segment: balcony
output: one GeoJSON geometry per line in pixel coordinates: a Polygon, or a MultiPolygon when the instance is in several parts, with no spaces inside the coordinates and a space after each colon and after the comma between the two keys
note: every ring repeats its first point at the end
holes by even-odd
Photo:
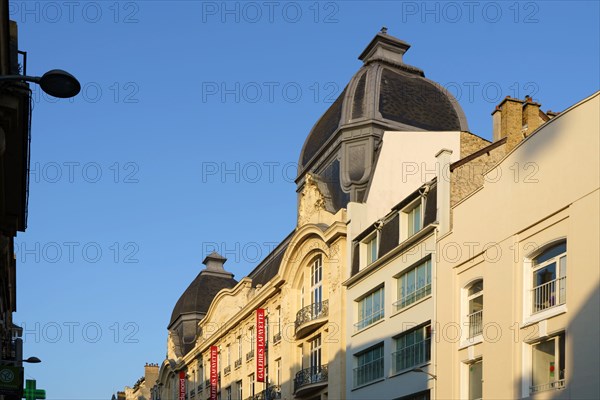
{"type": "Polygon", "coordinates": [[[353,373],[354,383],[354,388],[356,388],[384,377],[384,358],[379,358],[360,366],[354,369],[353,373]]]}
{"type": "Polygon", "coordinates": [[[229,365],[225,367],[223,371],[224,373],[224,375],[226,375],[230,374],[231,370],[231,366],[229,365]]]}
{"type": "Polygon", "coordinates": [[[300,339],[304,337],[315,330],[319,327],[327,322],[328,312],[328,300],[311,304],[299,310],[296,315],[295,326],[295,333],[296,339],[300,339]]]}
{"type": "Polygon", "coordinates": [[[240,355],[240,358],[236,360],[235,359],[234,365],[235,369],[236,369],[240,368],[242,364],[242,359],[240,355]]]}
{"type": "Polygon", "coordinates": [[[354,324],[355,332],[357,332],[378,321],[384,318],[384,311],[383,309],[379,309],[371,314],[360,321],[354,324]]]}
{"type": "Polygon", "coordinates": [[[246,360],[247,362],[253,359],[254,357],[254,350],[249,351],[246,355],[246,360]]]}
{"type": "Polygon", "coordinates": [[[536,287],[532,291],[532,313],[537,313],[545,310],[549,308],[564,304],[566,303],[566,276],[545,283],[536,287]]]}
{"type": "Polygon", "coordinates": [[[300,371],[296,375],[294,379],[294,394],[298,397],[314,391],[318,390],[327,385],[328,379],[328,367],[326,363],[325,365],[311,367],[300,371]]]}
{"type": "Polygon", "coordinates": [[[280,342],[282,337],[281,332],[274,334],[273,337],[273,344],[276,344],[280,342]]]}
{"type": "Polygon", "coordinates": [[[406,307],[431,294],[431,284],[427,285],[422,287],[408,294],[404,297],[397,301],[393,303],[396,313],[406,307]]]}
{"type": "Polygon", "coordinates": [[[468,338],[470,339],[482,334],[483,328],[483,309],[472,313],[468,315],[469,327],[469,334],[468,338]]]}
{"type": "Polygon", "coordinates": [[[278,385],[271,385],[266,389],[256,394],[252,397],[252,400],[262,400],[281,399],[281,387],[278,385]]]}
{"type": "Polygon", "coordinates": [[[210,380],[211,379],[207,379],[206,381],[205,379],[204,387],[210,390],[211,385],[210,380]]]}
{"type": "Polygon", "coordinates": [[[563,389],[565,388],[565,379],[561,379],[556,381],[555,381],[544,384],[533,386],[530,387],[530,394],[532,394],[544,391],[563,389]]]}
{"type": "Polygon", "coordinates": [[[412,345],[407,346],[399,351],[392,353],[392,363],[393,373],[395,374],[401,371],[424,364],[430,361],[431,357],[431,347],[430,338],[428,338],[412,345]]]}

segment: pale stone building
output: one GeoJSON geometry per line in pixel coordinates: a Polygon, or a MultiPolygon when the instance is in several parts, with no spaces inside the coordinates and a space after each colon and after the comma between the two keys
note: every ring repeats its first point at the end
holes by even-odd
{"type": "MultiPolygon", "coordinates": [[[[246,277],[235,283],[223,267],[226,260],[215,253],[205,259],[206,268],[197,277],[206,285],[205,277],[214,275],[224,287],[211,300],[207,310],[198,310],[202,317],[198,323],[192,344],[188,346],[184,335],[178,334],[177,321],[187,314],[176,314],[180,308],[175,307],[168,345],[168,359],[163,362],[155,391],[156,398],[166,399],[179,399],[179,373],[185,372],[185,392],[188,399],[207,399],[210,395],[211,346],[218,347],[218,380],[216,389],[220,399],[277,398],[301,398],[328,394],[334,398],[340,398],[345,384],[343,373],[344,358],[340,351],[344,343],[344,331],[340,328],[344,314],[342,290],[339,283],[345,268],[345,210],[341,209],[334,214],[324,208],[325,200],[317,183],[309,174],[305,180],[299,203],[299,226],[277,248],[246,277]],[[264,382],[259,382],[257,343],[260,339],[257,324],[257,309],[265,309],[267,345],[264,382]]],[[[178,303],[193,303],[189,296],[205,299],[201,284],[198,291],[186,291],[178,303]]]]}
{"type": "MultiPolygon", "coordinates": [[[[494,142],[501,150],[495,157],[492,145],[475,156],[480,159],[494,160],[478,177],[479,187],[468,195],[452,190],[455,201],[437,205],[441,208],[449,208],[453,214],[451,231],[439,239],[437,248],[438,270],[438,285],[436,311],[437,356],[432,360],[431,371],[438,377],[434,382],[439,398],[475,399],[479,398],[592,399],[600,398],[598,341],[600,333],[599,284],[600,180],[599,149],[600,94],[596,93],[558,115],[539,112],[539,103],[506,99],[494,113],[494,142]]],[[[452,176],[468,165],[456,163],[452,176]]]]}

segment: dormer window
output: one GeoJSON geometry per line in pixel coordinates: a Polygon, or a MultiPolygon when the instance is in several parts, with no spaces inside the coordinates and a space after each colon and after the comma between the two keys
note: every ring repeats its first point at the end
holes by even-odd
{"type": "Polygon", "coordinates": [[[416,205],[415,204],[411,210],[407,212],[408,218],[408,237],[413,235],[422,229],[422,207],[420,198],[416,205]]]}
{"type": "Polygon", "coordinates": [[[377,260],[378,256],[378,236],[376,232],[372,237],[368,239],[366,244],[367,246],[367,265],[372,263],[377,260]]]}

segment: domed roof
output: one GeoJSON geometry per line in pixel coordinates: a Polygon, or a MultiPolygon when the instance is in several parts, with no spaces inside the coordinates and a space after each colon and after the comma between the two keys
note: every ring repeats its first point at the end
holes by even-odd
{"type": "Polygon", "coordinates": [[[182,315],[189,314],[206,314],[211,303],[214,298],[220,290],[234,287],[237,283],[232,274],[224,270],[223,265],[226,259],[214,251],[202,262],[208,267],[202,270],[183,293],[177,302],[173,310],[169,325],[169,329],[182,315]]]}
{"type": "Polygon", "coordinates": [[[304,144],[299,161],[299,175],[315,159],[340,130],[346,127],[353,127],[365,122],[374,123],[388,130],[407,131],[447,131],[468,130],[467,122],[462,109],[454,97],[440,85],[426,78],[422,70],[403,63],[402,56],[410,48],[409,44],[389,35],[383,29],[375,37],[359,57],[364,63],[340,95],[313,127],[304,144]]]}

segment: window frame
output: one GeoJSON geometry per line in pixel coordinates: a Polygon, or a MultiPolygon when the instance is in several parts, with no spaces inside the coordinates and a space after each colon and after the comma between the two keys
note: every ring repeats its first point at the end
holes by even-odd
{"type": "Polygon", "coordinates": [[[380,233],[379,229],[374,229],[370,234],[360,241],[360,245],[359,252],[364,255],[361,257],[362,263],[365,267],[370,265],[375,262],[379,259],[380,233]],[[375,252],[373,256],[373,251],[375,252]]]}
{"type": "Polygon", "coordinates": [[[383,341],[382,341],[358,352],[353,355],[353,362],[354,364],[352,385],[353,383],[353,390],[381,380],[385,379],[385,346],[383,341]],[[381,372],[380,376],[374,376],[369,380],[362,381],[361,384],[357,383],[357,375],[362,372],[358,370],[371,364],[375,365],[375,368],[380,368],[381,372]],[[361,364],[361,357],[374,352],[376,350],[381,350],[379,358],[373,358],[369,361],[361,364]],[[379,367],[375,363],[382,363],[379,367]]]}
{"type": "Polygon", "coordinates": [[[469,283],[464,289],[466,298],[465,307],[466,314],[464,313],[466,319],[467,333],[467,339],[472,341],[483,334],[483,322],[484,300],[484,278],[479,278],[469,283]],[[476,311],[471,311],[471,302],[473,302],[481,296],[481,309],[476,311]],[[481,282],[481,289],[478,291],[470,294],[471,289],[481,282]],[[474,323],[479,328],[473,329],[473,328],[474,323]]]}
{"type": "Polygon", "coordinates": [[[405,269],[394,277],[396,281],[396,296],[397,300],[393,303],[394,309],[394,313],[398,313],[426,299],[431,297],[433,280],[433,261],[431,255],[428,255],[405,269]],[[408,275],[414,271],[414,290],[407,294],[403,295],[402,291],[404,284],[402,283],[405,276],[408,280],[408,275]],[[425,285],[418,287],[418,268],[425,265],[425,285]],[[411,296],[415,297],[412,301],[404,300],[411,296]],[[415,294],[420,292],[420,294],[415,294]]]}
{"type": "Polygon", "coordinates": [[[381,282],[381,284],[355,300],[356,308],[356,322],[354,325],[354,331],[357,332],[367,328],[377,322],[381,320],[385,319],[385,284],[381,282]],[[371,305],[372,312],[368,315],[362,315],[361,310],[361,305],[365,301],[381,291],[379,303],[379,310],[375,311],[373,298],[371,305]],[[367,323],[364,321],[370,321],[367,323]]]}
{"type": "Polygon", "coordinates": [[[562,389],[566,387],[565,373],[566,367],[566,336],[564,331],[562,331],[547,337],[537,340],[528,344],[529,350],[529,354],[528,354],[530,365],[528,376],[528,396],[543,392],[562,389]],[[558,365],[558,375],[554,380],[542,383],[535,384],[534,379],[536,364],[534,360],[535,354],[535,347],[548,342],[554,342],[554,366],[558,365]]]}
{"type": "Polygon", "coordinates": [[[393,337],[393,351],[391,355],[392,361],[392,375],[396,375],[401,374],[414,368],[422,367],[431,363],[432,350],[431,343],[431,336],[432,330],[431,321],[426,322],[426,323],[404,331],[401,333],[393,337]],[[400,369],[397,366],[397,354],[407,349],[422,344],[425,348],[423,351],[424,355],[424,359],[400,369]],[[418,341],[414,341],[414,343],[399,348],[399,344],[400,340],[405,338],[409,335],[413,334],[422,330],[422,340],[418,341]]]}
{"type": "Polygon", "coordinates": [[[426,196],[421,195],[416,199],[400,210],[400,230],[399,241],[400,243],[408,239],[416,234],[421,231],[424,227],[424,212],[426,204],[425,200],[426,196]],[[417,209],[419,209],[419,225],[418,229],[414,230],[414,221],[411,221],[411,214],[417,209]],[[413,229],[410,227],[413,226],[413,229]]]}
{"type": "Polygon", "coordinates": [[[522,313],[523,319],[522,324],[526,326],[552,317],[563,313],[567,311],[567,303],[566,299],[567,291],[567,275],[561,276],[560,265],[560,258],[564,256],[565,260],[564,271],[568,270],[568,242],[567,237],[559,237],[548,242],[526,255],[523,261],[523,289],[522,313]],[[558,282],[558,287],[555,293],[559,293],[561,291],[559,279],[563,279],[564,302],[559,301],[555,304],[540,310],[534,313],[534,290],[540,286],[534,287],[533,277],[534,272],[543,268],[547,265],[552,263],[554,259],[557,264],[557,278],[551,282],[558,282]],[[565,252],[558,254],[551,259],[545,261],[539,265],[535,265],[535,259],[539,257],[545,253],[562,244],[563,242],[565,246],[565,252]]]}

